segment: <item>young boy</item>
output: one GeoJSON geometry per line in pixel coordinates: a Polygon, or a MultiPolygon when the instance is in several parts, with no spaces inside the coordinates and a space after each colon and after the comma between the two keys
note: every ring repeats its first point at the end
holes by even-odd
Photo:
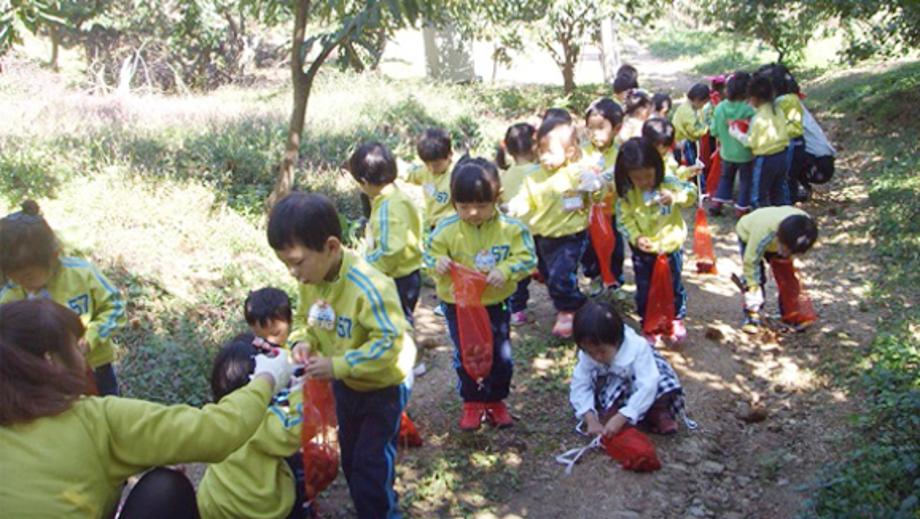
{"type": "Polygon", "coordinates": [[[660,154],[665,168],[665,174],[675,177],[686,182],[698,175],[702,169],[702,164],[686,165],[679,165],[670,151],[674,143],[675,130],[673,125],[666,119],[656,117],[646,121],[642,128],[642,138],[652,144],[660,154]]]}
{"type": "Polygon", "coordinates": [[[421,246],[422,234],[422,224],[420,214],[412,202],[394,183],[397,176],[397,165],[395,157],[384,145],[377,142],[370,142],[360,146],[349,159],[349,169],[362,191],[371,200],[371,215],[366,229],[368,249],[364,259],[395,281],[403,311],[411,326],[414,322],[413,314],[420,295],[422,254],[421,246]]]}
{"type": "Polygon", "coordinates": [[[249,293],[244,303],[244,317],[249,327],[260,347],[287,347],[287,340],[290,333],[292,320],[292,311],[289,297],[283,290],[272,287],[266,287],[249,293]]]}
{"type": "Polygon", "coordinates": [[[789,206],[777,206],[758,209],[740,218],[736,226],[736,232],[739,238],[743,260],[744,286],[744,307],[745,317],[742,329],[748,333],[755,333],[761,323],[760,317],[764,302],[764,286],[766,282],[763,260],[770,260],[773,256],[788,257],[808,251],[816,240],[818,231],[815,222],[805,211],[789,206]]]}
{"type": "Polygon", "coordinates": [[[454,209],[450,201],[450,175],[453,165],[453,155],[450,135],[443,129],[432,128],[425,131],[419,139],[416,146],[417,153],[424,165],[411,168],[407,173],[405,180],[410,183],[422,186],[424,193],[424,213],[425,225],[428,230],[432,229],[445,217],[454,213],[454,209]]]}
{"type": "Polygon", "coordinates": [[[272,210],[268,226],[268,242],[299,283],[299,304],[294,316],[291,340],[294,360],[304,364],[306,377],[331,380],[335,397],[342,468],[358,517],[399,517],[394,489],[396,440],[402,412],[407,401],[416,349],[400,304],[395,283],[342,244],[342,231],[337,211],[329,199],[321,194],[294,192],[281,199],[272,210]]]}
{"type": "Polygon", "coordinates": [[[697,158],[696,143],[708,130],[701,112],[703,108],[709,100],[709,87],[701,83],[696,83],[687,93],[688,101],[677,107],[672,117],[672,122],[675,129],[675,137],[680,153],[679,159],[687,165],[694,165],[697,158]]]}

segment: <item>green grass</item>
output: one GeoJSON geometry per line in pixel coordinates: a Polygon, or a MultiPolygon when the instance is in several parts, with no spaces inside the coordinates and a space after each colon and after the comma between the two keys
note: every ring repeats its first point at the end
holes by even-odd
{"type": "Polygon", "coordinates": [[[853,393],[864,400],[861,415],[852,417],[857,439],[842,461],[824,469],[811,492],[804,517],[920,517],[920,329],[920,312],[915,303],[920,282],[920,192],[920,156],[914,138],[920,125],[910,114],[916,105],[920,62],[908,62],[885,70],[845,75],[818,83],[809,100],[829,116],[844,118],[843,125],[852,130],[845,134],[842,146],[851,154],[880,160],[869,160],[866,169],[860,172],[867,180],[873,213],[868,233],[874,238],[874,256],[882,271],[872,288],[871,303],[882,309],[884,317],[879,320],[878,333],[861,358],[852,359],[847,373],[853,393]]]}

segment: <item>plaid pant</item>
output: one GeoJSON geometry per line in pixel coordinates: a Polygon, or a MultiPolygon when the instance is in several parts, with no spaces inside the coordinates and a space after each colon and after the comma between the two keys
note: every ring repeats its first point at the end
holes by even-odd
{"type": "MultiPolygon", "coordinates": [[[[598,375],[594,382],[595,394],[595,408],[603,411],[599,414],[603,416],[617,412],[626,402],[635,390],[636,384],[635,374],[629,380],[616,376],[612,373],[598,375]]],[[[656,400],[669,393],[673,395],[671,402],[671,412],[674,417],[680,417],[684,415],[686,407],[683,390],[675,372],[669,364],[657,351],[653,351],[657,367],[660,374],[655,399],[656,400]]],[[[641,422],[644,418],[644,414],[636,421],[641,422]]]]}

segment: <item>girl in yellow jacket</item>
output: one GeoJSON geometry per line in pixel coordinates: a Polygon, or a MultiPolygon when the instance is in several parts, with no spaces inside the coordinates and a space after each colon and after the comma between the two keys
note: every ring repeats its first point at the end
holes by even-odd
{"type": "Polygon", "coordinates": [[[85,352],[87,363],[93,371],[97,392],[102,395],[118,395],[118,389],[116,377],[112,365],[114,358],[113,336],[125,322],[125,302],[113,284],[89,262],[80,258],[61,256],[59,243],[53,231],[41,214],[38,204],[31,200],[23,203],[21,211],[13,213],[0,220],[0,270],[10,279],[0,290],[0,303],[36,298],[50,299],[69,308],[78,315],[86,329],[86,334],[81,340],[81,347],[85,352]]]}
{"type": "Polygon", "coordinates": [[[636,304],[640,318],[644,319],[654,263],[659,254],[667,254],[671,268],[673,284],[675,315],[673,335],[667,339],[674,344],[685,340],[686,330],[682,321],[686,314],[686,293],[681,281],[682,261],[682,245],[687,235],[687,229],[679,208],[692,206],[696,199],[696,190],[693,185],[670,176],[665,176],[661,156],[655,146],[642,139],[631,139],[621,147],[615,167],[615,181],[619,197],[617,205],[617,220],[620,232],[631,246],[636,286],[636,304]]]}
{"type": "MultiPolygon", "coordinates": [[[[67,308],[44,298],[0,304],[0,446],[0,473],[4,478],[0,490],[0,508],[4,517],[104,518],[113,517],[127,478],[157,466],[196,462],[219,462],[241,447],[260,427],[273,392],[287,385],[292,367],[286,355],[253,357],[253,379],[215,403],[200,409],[184,405],[169,406],[127,398],[86,396],[86,362],[78,343],[86,331],[79,317],[67,308]]],[[[121,509],[121,517],[164,517],[175,519],[198,517],[193,486],[182,474],[161,467],[146,473],[129,493],[121,509]]]]}
{"type": "Polygon", "coordinates": [[[459,391],[464,402],[460,425],[463,430],[477,430],[484,418],[499,427],[511,427],[512,420],[504,401],[509,394],[513,368],[510,341],[510,313],[506,301],[516,289],[518,281],[530,275],[536,265],[534,241],[524,223],[497,212],[501,185],[496,167],[483,158],[460,160],[452,175],[451,195],[457,214],[443,220],[430,235],[425,254],[426,266],[437,274],[437,294],[445,304],[445,314],[450,335],[457,348],[454,363],[459,380],[459,391]],[[490,374],[481,381],[473,380],[460,364],[459,335],[453,285],[450,272],[454,263],[486,274],[488,285],[480,300],[488,312],[493,338],[493,360],[490,374]]]}

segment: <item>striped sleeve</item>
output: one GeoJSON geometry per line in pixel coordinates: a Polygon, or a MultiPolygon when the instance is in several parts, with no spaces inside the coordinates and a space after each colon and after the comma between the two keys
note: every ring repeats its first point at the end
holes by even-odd
{"type": "Polygon", "coordinates": [[[86,331],[86,338],[91,350],[104,342],[109,341],[114,332],[125,323],[125,302],[120,293],[111,283],[95,266],[82,260],[62,259],[62,265],[66,267],[73,267],[85,269],[88,274],[87,278],[89,286],[89,291],[93,301],[93,314],[86,331]],[[71,263],[75,261],[79,263],[71,263]]]}
{"type": "Polygon", "coordinates": [[[530,232],[524,224],[516,219],[501,215],[500,220],[506,227],[508,233],[512,235],[510,241],[511,250],[508,259],[499,266],[506,280],[515,282],[528,276],[536,267],[536,255],[534,241],[530,232]]]}

